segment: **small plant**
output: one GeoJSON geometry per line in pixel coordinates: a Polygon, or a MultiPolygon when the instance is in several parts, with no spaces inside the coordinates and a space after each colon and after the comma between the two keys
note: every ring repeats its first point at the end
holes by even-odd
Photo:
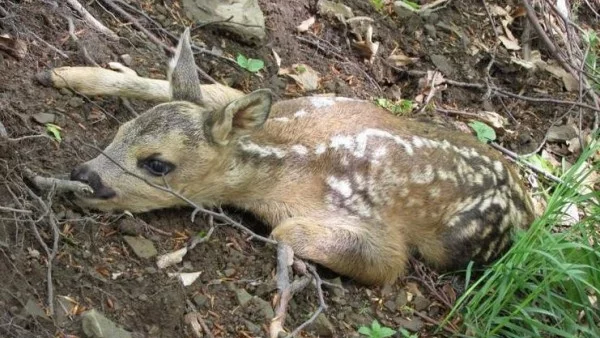
{"type": "Polygon", "coordinates": [[[58,142],[61,142],[62,141],[61,132],[62,128],[60,126],[50,123],[46,123],[45,125],[47,132],[51,134],[58,142]]]}
{"type": "Polygon", "coordinates": [[[396,115],[404,115],[410,113],[413,107],[413,102],[410,100],[406,100],[402,99],[395,102],[391,100],[383,98],[379,98],[375,100],[377,105],[388,110],[396,115]]]}
{"type": "Polygon", "coordinates": [[[259,59],[246,58],[243,54],[238,54],[236,61],[239,66],[253,73],[255,73],[259,71],[264,68],[264,61],[259,59]]]}
{"type": "Polygon", "coordinates": [[[411,333],[407,330],[403,328],[400,328],[399,330],[402,336],[402,337],[407,338],[417,338],[419,337],[417,333],[411,333]]]}
{"type": "Polygon", "coordinates": [[[486,124],[482,122],[476,121],[474,121],[468,124],[476,133],[477,137],[481,142],[485,143],[493,141],[496,139],[496,135],[495,130],[486,124]]]}
{"type": "Polygon", "coordinates": [[[376,11],[381,12],[383,9],[385,5],[385,0],[370,0],[371,4],[372,4],[376,11]]]}
{"type": "Polygon", "coordinates": [[[397,332],[390,328],[380,325],[377,320],[374,320],[371,325],[371,327],[361,326],[357,332],[361,334],[371,338],[380,338],[389,337],[395,334],[397,332]]]}

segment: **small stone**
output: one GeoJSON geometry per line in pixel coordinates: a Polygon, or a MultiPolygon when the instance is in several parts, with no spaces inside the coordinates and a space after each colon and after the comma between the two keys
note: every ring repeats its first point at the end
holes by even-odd
{"type": "Polygon", "coordinates": [[[225,269],[223,273],[224,273],[225,276],[229,278],[235,275],[236,271],[234,268],[227,268],[229,269],[225,269]]]}
{"type": "Polygon", "coordinates": [[[144,238],[138,237],[128,236],[124,236],[124,239],[131,248],[137,257],[145,259],[153,257],[157,255],[157,251],[153,243],[149,240],[144,238]]]}
{"type": "Polygon", "coordinates": [[[259,309],[267,321],[270,321],[275,315],[273,310],[269,302],[266,301],[261,298],[257,297],[253,297],[252,301],[259,309]]]}
{"type": "Polygon", "coordinates": [[[132,236],[136,236],[140,234],[141,230],[141,224],[135,219],[130,217],[126,217],[121,220],[118,225],[118,229],[122,234],[132,236]]]}
{"type": "Polygon", "coordinates": [[[56,119],[56,115],[52,113],[37,113],[33,115],[32,116],[33,120],[38,123],[44,125],[48,123],[54,123],[56,119]]]}
{"type": "Polygon", "coordinates": [[[123,61],[124,65],[129,66],[131,66],[132,62],[133,61],[131,56],[128,54],[122,54],[124,55],[120,55],[121,60],[123,61]]]}
{"type": "Polygon", "coordinates": [[[451,66],[449,59],[442,55],[434,54],[430,56],[431,60],[433,63],[444,75],[449,76],[455,73],[455,70],[453,66],[451,66]]]}
{"type": "Polygon", "coordinates": [[[573,138],[577,137],[577,132],[576,128],[572,125],[564,125],[560,126],[554,126],[550,127],[547,133],[547,142],[562,142],[573,139],[573,138]]]}
{"type": "Polygon", "coordinates": [[[143,301],[143,302],[148,301],[149,298],[148,295],[144,294],[142,294],[138,296],[138,300],[143,301]]]}
{"type": "Polygon", "coordinates": [[[397,308],[396,303],[396,302],[389,300],[385,302],[384,305],[389,311],[394,312],[395,312],[397,308]]]}
{"type": "Polygon", "coordinates": [[[424,27],[427,34],[429,36],[433,38],[435,38],[437,34],[437,32],[435,26],[431,24],[425,24],[424,27]]]}
{"type": "Polygon", "coordinates": [[[404,307],[408,303],[407,294],[405,290],[401,289],[398,293],[395,299],[396,309],[398,310],[404,307]]]}
{"type": "Polygon", "coordinates": [[[29,299],[25,306],[23,310],[25,316],[26,315],[31,316],[36,318],[40,318],[49,319],[44,311],[37,302],[36,303],[33,299],[29,299]]]}
{"type": "Polygon", "coordinates": [[[62,88],[59,90],[60,94],[67,96],[72,96],[73,94],[73,92],[67,88],[62,88]]]}
{"type": "Polygon", "coordinates": [[[79,97],[73,97],[68,101],[68,105],[74,108],[76,108],[80,107],[85,103],[83,99],[79,97]]]}
{"type": "Polygon", "coordinates": [[[132,337],[131,333],[119,327],[101,313],[93,309],[85,312],[82,315],[82,327],[86,336],[93,338],[130,338],[132,337]]]}
{"type": "Polygon", "coordinates": [[[352,9],[344,4],[332,1],[324,0],[320,0],[317,4],[319,14],[330,17],[340,19],[340,21],[354,17],[352,9]]]}
{"type": "Polygon", "coordinates": [[[157,269],[153,267],[147,267],[143,270],[148,274],[153,274],[157,273],[157,269]]]}
{"type": "Polygon", "coordinates": [[[245,325],[247,329],[255,335],[258,336],[262,333],[262,328],[258,325],[251,322],[247,320],[244,320],[245,325]]]}
{"type": "Polygon", "coordinates": [[[317,336],[324,337],[330,337],[334,335],[335,331],[333,324],[329,320],[323,313],[320,313],[315,320],[311,325],[312,330],[314,331],[317,336]]]}
{"type": "Polygon", "coordinates": [[[421,311],[427,309],[427,308],[431,303],[426,297],[418,295],[415,298],[413,301],[414,307],[416,311],[421,311]]]}
{"type": "Polygon", "coordinates": [[[418,317],[414,317],[410,320],[403,318],[399,318],[395,319],[395,322],[401,327],[413,332],[418,332],[423,327],[423,323],[418,317]]]}
{"type": "Polygon", "coordinates": [[[198,294],[193,297],[193,300],[196,305],[197,306],[202,308],[203,307],[208,303],[209,299],[207,296],[200,294],[198,294]]]}
{"type": "Polygon", "coordinates": [[[251,300],[253,296],[248,293],[245,289],[236,289],[234,290],[237,301],[240,306],[244,306],[245,305],[251,300]]]}

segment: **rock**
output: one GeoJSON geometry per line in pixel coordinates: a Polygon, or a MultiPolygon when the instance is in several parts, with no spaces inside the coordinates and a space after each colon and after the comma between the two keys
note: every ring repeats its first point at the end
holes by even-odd
{"type": "Polygon", "coordinates": [[[121,219],[121,220],[118,225],[118,229],[122,234],[132,236],[136,236],[140,234],[141,232],[142,225],[136,219],[129,217],[128,217],[121,219]]]}
{"type": "Polygon", "coordinates": [[[80,107],[85,103],[83,99],[79,97],[73,97],[68,101],[68,105],[74,108],[76,108],[80,107]]]}
{"type": "Polygon", "coordinates": [[[29,299],[25,305],[23,309],[23,315],[30,316],[36,318],[38,318],[49,319],[45,312],[44,311],[37,302],[32,299],[29,299]]]}
{"type": "Polygon", "coordinates": [[[236,271],[234,268],[228,268],[223,271],[224,275],[229,278],[235,275],[236,271]]]}
{"type": "Polygon", "coordinates": [[[143,301],[141,302],[145,302],[149,300],[149,296],[145,294],[142,294],[138,296],[138,300],[143,301]]]}
{"type": "Polygon", "coordinates": [[[239,305],[242,306],[246,305],[252,298],[253,296],[248,293],[245,289],[237,289],[237,288],[234,290],[235,294],[235,295],[239,305]]]}
{"type": "Polygon", "coordinates": [[[346,19],[354,17],[352,9],[344,4],[332,1],[324,0],[319,0],[317,5],[318,7],[318,11],[321,15],[326,16],[332,18],[336,18],[343,22],[346,19]]]}
{"type": "Polygon", "coordinates": [[[56,115],[52,113],[37,113],[33,115],[32,114],[32,119],[36,122],[40,124],[44,125],[48,123],[54,123],[56,119],[56,115]]]}
{"type": "Polygon", "coordinates": [[[549,128],[547,135],[547,142],[564,142],[573,138],[577,137],[577,131],[574,126],[570,125],[564,125],[560,126],[553,126],[549,128]]]}
{"type": "Polygon", "coordinates": [[[133,61],[131,56],[128,54],[122,54],[124,55],[120,55],[120,59],[123,61],[124,65],[129,66],[131,66],[132,62],[133,61]]]}
{"type": "Polygon", "coordinates": [[[145,259],[153,257],[157,255],[157,251],[153,243],[149,240],[144,238],[138,237],[128,236],[124,236],[124,239],[131,248],[137,257],[145,259]]]}
{"type": "Polygon", "coordinates": [[[260,336],[262,332],[262,328],[258,325],[251,322],[247,320],[244,320],[245,325],[247,329],[257,336],[260,336]]]}
{"type": "Polygon", "coordinates": [[[193,300],[196,306],[202,308],[208,303],[209,299],[207,296],[200,294],[198,294],[193,297],[193,300]]]}
{"type": "Polygon", "coordinates": [[[384,303],[384,307],[390,311],[393,312],[395,312],[397,308],[396,303],[393,301],[389,300],[384,303]]]}
{"type": "Polygon", "coordinates": [[[89,310],[82,314],[82,327],[84,332],[88,337],[97,338],[131,338],[133,334],[119,327],[114,323],[99,312],[95,310],[89,310]]]}
{"type": "Polygon", "coordinates": [[[407,294],[405,290],[401,289],[398,293],[395,299],[396,310],[400,310],[402,308],[408,303],[407,294]]]}
{"type": "Polygon", "coordinates": [[[425,24],[424,27],[427,34],[429,36],[432,38],[436,38],[437,33],[436,30],[435,26],[431,24],[425,24]]]}
{"type": "Polygon", "coordinates": [[[433,63],[444,75],[449,76],[455,73],[455,70],[453,66],[451,66],[450,61],[444,56],[442,55],[434,54],[430,56],[431,60],[433,63]]]}
{"type": "Polygon", "coordinates": [[[320,313],[315,320],[310,326],[317,336],[324,337],[330,337],[334,335],[335,331],[333,324],[329,320],[323,313],[320,313]]]}
{"type": "Polygon", "coordinates": [[[431,303],[426,297],[418,295],[415,298],[413,301],[414,307],[416,311],[421,311],[427,309],[427,308],[431,303]]]}
{"type": "Polygon", "coordinates": [[[266,301],[261,298],[257,297],[253,297],[252,299],[252,303],[258,307],[260,312],[261,312],[267,321],[269,321],[275,316],[274,311],[269,302],[266,301]]]}
{"type": "Polygon", "coordinates": [[[59,90],[60,94],[67,96],[72,96],[73,94],[73,93],[70,89],[66,88],[62,88],[59,90]]]}
{"type": "Polygon", "coordinates": [[[414,317],[410,320],[403,318],[400,317],[393,320],[400,326],[410,331],[414,332],[418,332],[423,327],[423,323],[418,317],[414,317]]]}
{"type": "Polygon", "coordinates": [[[236,34],[246,41],[255,43],[263,40],[266,35],[265,30],[265,23],[264,16],[260,8],[257,0],[230,0],[226,1],[218,0],[182,0],[183,4],[183,8],[188,18],[197,23],[215,22],[213,25],[236,34]]]}

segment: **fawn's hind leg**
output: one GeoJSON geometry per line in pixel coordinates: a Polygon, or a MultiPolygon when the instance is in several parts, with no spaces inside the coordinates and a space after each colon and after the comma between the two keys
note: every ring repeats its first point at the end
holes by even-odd
{"type": "Polygon", "coordinates": [[[282,222],[273,230],[272,235],[275,239],[291,246],[296,256],[322,265],[339,274],[350,277],[364,284],[383,284],[392,283],[404,272],[409,253],[402,238],[388,238],[384,226],[380,225],[375,226],[364,222],[357,218],[349,217],[293,217],[282,222]]]}

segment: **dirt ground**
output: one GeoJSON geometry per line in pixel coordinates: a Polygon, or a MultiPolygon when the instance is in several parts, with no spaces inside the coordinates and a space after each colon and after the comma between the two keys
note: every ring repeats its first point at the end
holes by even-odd
{"type": "MultiPolygon", "coordinates": [[[[274,247],[255,241],[246,241],[244,234],[227,226],[219,226],[209,241],[196,246],[185,258],[182,271],[202,271],[198,281],[188,288],[155,267],[155,259],[139,258],[123,238],[127,235],[150,239],[160,255],[182,247],[189,236],[209,229],[204,219],[191,223],[189,210],[170,210],[129,216],[92,213],[76,208],[66,197],[51,197],[51,211],[43,212],[23,181],[23,167],[45,176],[65,175],[77,164],[96,156],[96,151],[82,145],[82,140],[105,147],[120,124],[134,117],[117,98],[104,97],[86,98],[39,85],[34,78],[36,72],[58,66],[87,65],[78,45],[70,39],[65,15],[72,9],[51,1],[15,1],[1,0],[0,33],[18,37],[27,44],[27,54],[21,59],[0,52],[0,119],[10,138],[46,134],[45,126],[35,121],[41,114],[62,128],[60,144],[49,138],[29,138],[8,142],[0,141],[0,206],[32,210],[33,214],[0,212],[0,337],[83,337],[80,313],[94,308],[138,337],[193,337],[184,320],[190,302],[199,311],[215,337],[265,337],[270,316],[269,307],[276,290],[273,279],[276,261],[274,247]],[[47,255],[32,231],[32,219],[43,241],[52,247],[52,230],[42,216],[54,213],[61,235],[53,263],[52,280],[56,314],[51,320],[47,315],[47,255]],[[257,297],[246,303],[240,298],[248,294],[257,297]]],[[[500,47],[493,66],[487,73],[490,54],[482,51],[474,55],[457,33],[491,46],[495,39],[481,1],[456,1],[425,19],[418,16],[400,19],[389,9],[378,13],[368,0],[344,1],[356,14],[374,18],[375,40],[381,42],[380,55],[387,55],[396,48],[417,61],[401,69],[392,68],[380,57],[369,65],[345,41],[352,37],[338,20],[317,16],[319,45],[299,40],[295,27],[316,12],[316,1],[260,1],[267,24],[267,39],[260,45],[247,45],[209,25],[193,30],[194,42],[209,49],[217,47],[234,58],[239,53],[266,61],[266,67],[259,77],[215,57],[197,56],[198,65],[215,79],[246,91],[268,86],[280,99],[309,94],[299,89],[289,78],[278,75],[272,49],[281,57],[283,67],[305,62],[321,74],[321,85],[316,92],[363,98],[412,98],[419,93],[419,77],[408,71],[434,70],[440,55],[445,59],[444,76],[456,81],[471,83],[492,82],[508,91],[534,96],[540,93],[559,99],[572,99],[572,94],[565,91],[560,80],[543,74],[529,73],[510,63],[510,55],[500,47]],[[456,30],[443,29],[439,21],[456,30]]],[[[439,277],[416,263],[408,276],[389,289],[367,288],[323,271],[323,276],[344,286],[325,288],[325,299],[329,307],[320,319],[301,334],[305,337],[329,336],[346,337],[358,336],[357,328],[374,320],[393,328],[403,327],[424,337],[452,335],[447,331],[433,333],[433,329],[448,311],[464,285],[459,278],[439,277]]],[[[535,150],[554,118],[562,114],[566,107],[507,98],[485,97],[483,90],[451,85],[433,99],[438,107],[468,111],[494,110],[508,119],[510,133],[500,134],[499,143],[520,154],[535,150]]],[[[75,32],[93,60],[104,67],[124,54],[131,55],[131,67],[144,77],[164,78],[168,56],[122,18],[104,10],[97,2],[84,2],[89,11],[122,37],[118,42],[109,41],[77,19],[75,32]]],[[[178,36],[185,22],[178,1],[130,1],[178,36]]],[[[307,319],[318,306],[316,290],[311,286],[293,298],[285,328],[292,329],[307,319]]],[[[260,234],[267,231],[249,216],[231,211],[260,234]]],[[[423,118],[457,120],[461,116],[425,111],[423,118]]],[[[149,103],[133,101],[132,105],[138,113],[149,107],[149,103]]],[[[513,32],[520,33],[522,19],[512,24],[513,32]]],[[[504,7],[515,1],[488,1],[504,7]]],[[[545,50],[533,40],[532,48],[545,50]]],[[[165,38],[166,43],[173,46],[175,41],[165,38]]],[[[448,325],[450,333],[457,326],[448,325]]]]}

